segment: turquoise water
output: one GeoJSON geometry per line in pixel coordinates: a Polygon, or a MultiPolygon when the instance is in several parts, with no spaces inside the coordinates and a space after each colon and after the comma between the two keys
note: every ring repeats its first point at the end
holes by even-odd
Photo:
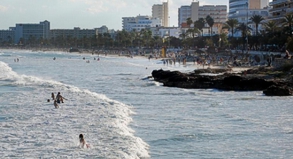
{"type": "Polygon", "coordinates": [[[0,50],[0,130],[2,134],[0,151],[0,155],[4,158],[56,158],[60,157],[69,158],[156,158],[160,159],[181,158],[285,158],[292,158],[293,116],[292,97],[266,97],[260,91],[254,92],[237,92],[231,91],[225,92],[211,89],[205,90],[198,90],[164,87],[159,83],[152,80],[143,80],[155,69],[165,69],[186,71],[196,69],[194,65],[183,66],[178,64],[174,66],[165,66],[158,60],[152,60],[136,57],[132,58],[107,56],[100,56],[100,61],[94,60],[98,55],[86,55],[57,52],[37,52],[13,50],[0,50]],[[61,105],[59,109],[55,109],[52,102],[47,102],[52,93],[60,92],[67,100],[61,105]],[[91,145],[90,149],[79,148],[78,136],[80,132],[84,134],[87,142],[91,145]],[[15,58],[19,58],[19,62],[14,62],[15,58]]]}

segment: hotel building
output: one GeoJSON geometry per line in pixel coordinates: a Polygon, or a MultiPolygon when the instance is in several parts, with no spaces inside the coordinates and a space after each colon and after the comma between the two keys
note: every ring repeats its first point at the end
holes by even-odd
{"type": "Polygon", "coordinates": [[[15,25],[17,26],[13,27],[13,29],[15,31],[15,35],[14,40],[15,44],[19,44],[20,42],[20,41],[25,43],[27,41],[32,38],[37,40],[38,39],[46,39],[49,37],[50,27],[50,22],[46,21],[42,22],[38,23],[40,24],[23,24],[21,23],[15,25]]]}

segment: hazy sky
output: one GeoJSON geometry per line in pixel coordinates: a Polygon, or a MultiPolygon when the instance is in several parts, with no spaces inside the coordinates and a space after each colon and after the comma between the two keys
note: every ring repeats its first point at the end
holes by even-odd
{"type": "MultiPolygon", "coordinates": [[[[133,17],[139,15],[151,15],[152,7],[153,4],[162,4],[162,2],[168,0],[0,0],[0,29],[7,29],[11,26],[15,26],[16,23],[38,23],[41,21],[48,20],[51,24],[51,29],[73,29],[73,27],[79,27],[83,29],[92,29],[106,25],[109,29],[122,30],[122,17],[133,17]]],[[[183,5],[190,5],[193,0],[169,0],[169,4],[170,26],[177,26],[178,22],[178,8],[183,5]]],[[[228,0],[199,0],[200,6],[205,5],[228,5],[228,0]]]]}

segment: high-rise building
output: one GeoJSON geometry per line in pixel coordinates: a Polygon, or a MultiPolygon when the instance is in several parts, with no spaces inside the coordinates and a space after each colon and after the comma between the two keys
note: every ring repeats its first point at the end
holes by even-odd
{"type": "Polygon", "coordinates": [[[161,3],[163,4],[156,4],[152,6],[152,16],[153,18],[157,18],[161,19],[162,23],[161,25],[165,27],[168,27],[169,25],[169,10],[168,1],[166,2],[161,3]]]}
{"type": "Polygon", "coordinates": [[[180,26],[183,24],[181,23],[186,23],[187,19],[187,18],[191,18],[192,21],[197,21],[199,18],[199,2],[192,2],[191,5],[188,6],[188,5],[181,6],[178,10],[178,26],[180,26]]]}
{"type": "Polygon", "coordinates": [[[50,27],[50,22],[46,21],[42,22],[38,23],[40,24],[16,24],[15,31],[15,35],[14,42],[17,43],[22,43],[26,42],[30,40],[38,40],[42,38],[45,39],[49,37],[50,27]]]}
{"type": "Polygon", "coordinates": [[[272,7],[271,8],[269,11],[271,15],[270,20],[278,20],[282,19],[285,15],[289,13],[293,13],[293,0],[274,0],[268,4],[272,7]]]}

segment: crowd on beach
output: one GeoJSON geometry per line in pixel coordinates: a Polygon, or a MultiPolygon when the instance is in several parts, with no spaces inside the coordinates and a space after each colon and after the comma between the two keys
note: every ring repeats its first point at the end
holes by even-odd
{"type": "MultiPolygon", "coordinates": [[[[247,50],[230,50],[223,52],[210,53],[196,48],[192,50],[191,49],[187,50],[177,49],[170,49],[166,50],[165,58],[162,55],[161,48],[151,49],[128,49],[124,48],[118,49],[102,49],[98,50],[94,49],[77,49],[78,53],[85,54],[99,55],[109,56],[107,55],[123,56],[132,58],[136,56],[142,56],[147,58],[150,60],[154,58],[157,59],[162,59],[163,63],[167,65],[173,65],[177,64],[181,65],[185,65],[193,63],[194,65],[203,67],[207,66],[232,67],[240,67],[263,66],[272,66],[274,62],[275,58],[281,58],[283,57],[288,59],[292,58],[289,52],[283,48],[278,48],[271,46],[273,47],[262,48],[252,47],[247,50]],[[250,54],[255,50],[258,54],[250,54]]],[[[49,48],[41,48],[34,51],[56,51],[56,48],[51,49],[49,48]]],[[[69,49],[63,48],[59,48],[58,51],[70,52],[69,49]]],[[[90,63],[90,61],[88,60],[85,62],[90,63]]],[[[99,57],[97,60],[100,61],[99,57]]]]}

